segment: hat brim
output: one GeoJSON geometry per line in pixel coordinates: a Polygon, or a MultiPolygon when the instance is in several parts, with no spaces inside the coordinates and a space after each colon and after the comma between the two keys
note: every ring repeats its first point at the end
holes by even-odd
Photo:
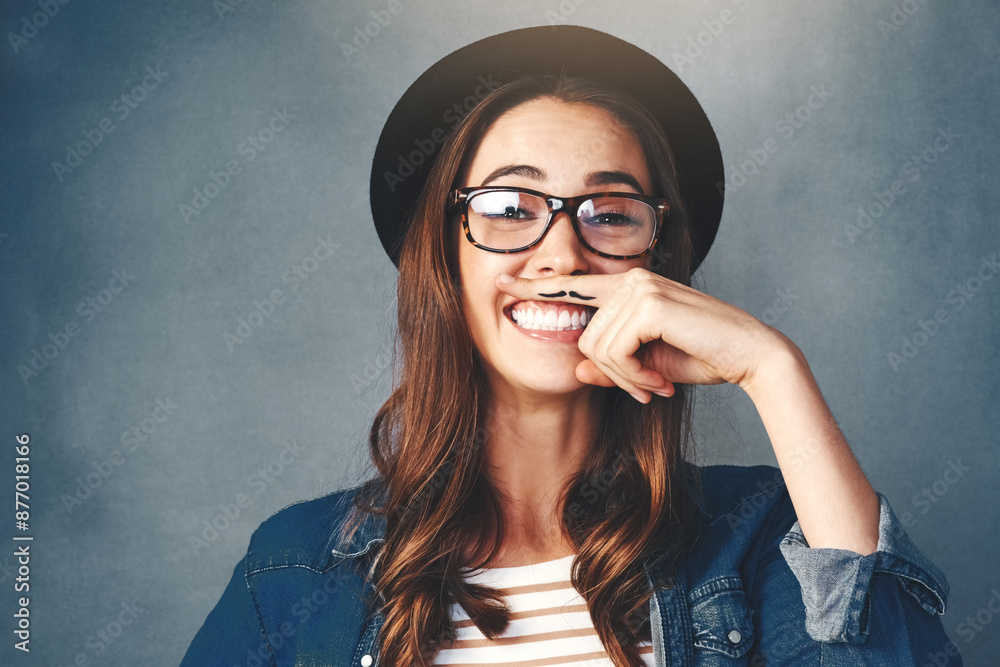
{"type": "Polygon", "coordinates": [[[718,139],[701,105],[678,76],[654,56],[623,40],[603,32],[579,26],[562,25],[524,28],[484,38],[450,53],[426,70],[404,93],[388,117],[377,144],[370,176],[370,204],[379,239],[393,263],[397,265],[406,221],[425,184],[432,163],[448,134],[490,90],[519,76],[535,74],[562,74],[608,81],[627,92],[648,109],[659,122],[675,155],[681,190],[694,230],[694,251],[692,271],[702,262],[715,238],[721,217],[724,197],[724,169],[718,139]]]}

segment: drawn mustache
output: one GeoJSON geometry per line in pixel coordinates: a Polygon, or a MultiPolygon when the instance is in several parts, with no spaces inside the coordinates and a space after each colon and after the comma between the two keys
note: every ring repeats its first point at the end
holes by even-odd
{"type": "MultiPolygon", "coordinates": [[[[560,291],[555,293],[547,294],[539,293],[539,296],[547,298],[555,298],[560,297],[567,296],[567,291],[560,291]]],[[[582,295],[574,291],[569,291],[568,294],[571,297],[583,300],[591,300],[597,297],[592,296],[588,296],[582,295]]]]}

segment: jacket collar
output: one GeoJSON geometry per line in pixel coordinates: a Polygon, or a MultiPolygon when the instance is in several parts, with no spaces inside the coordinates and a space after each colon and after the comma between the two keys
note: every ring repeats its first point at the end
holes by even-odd
{"type": "MultiPolygon", "coordinates": [[[[386,521],[384,517],[366,513],[361,524],[354,532],[349,540],[341,540],[342,528],[350,513],[343,510],[335,523],[331,539],[330,555],[336,559],[354,559],[373,552],[374,547],[385,542],[386,521]]],[[[701,493],[700,474],[699,467],[686,461],[682,463],[684,474],[695,490],[696,504],[702,516],[702,521],[711,521],[719,513],[706,506],[701,493]]],[[[341,492],[341,501],[345,510],[349,510],[353,505],[354,498],[363,485],[359,485],[341,492]]],[[[659,570],[656,555],[646,558],[647,571],[654,576],[659,570]]]]}
{"type": "MultiPolygon", "coordinates": [[[[335,523],[330,542],[332,546],[329,553],[334,559],[345,560],[352,560],[368,554],[374,554],[375,546],[385,543],[386,519],[382,516],[366,513],[361,523],[348,540],[339,539],[344,525],[350,513],[349,511],[343,511],[335,523]]],[[[654,555],[646,558],[645,563],[647,572],[654,580],[660,577],[659,559],[654,555]]],[[[351,508],[356,494],[361,487],[356,487],[343,492],[342,500],[345,508],[351,508]]]]}
{"type": "Polygon", "coordinates": [[[331,540],[331,555],[336,558],[345,559],[354,559],[369,553],[377,545],[383,543],[386,529],[386,520],[382,516],[365,513],[361,523],[348,540],[340,539],[344,525],[350,515],[354,499],[361,486],[344,491],[342,500],[344,508],[334,525],[331,540]]]}

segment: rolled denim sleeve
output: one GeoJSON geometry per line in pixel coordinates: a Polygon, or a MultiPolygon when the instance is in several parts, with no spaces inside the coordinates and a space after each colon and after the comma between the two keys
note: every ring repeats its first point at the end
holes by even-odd
{"type": "Polygon", "coordinates": [[[911,541],[884,496],[878,493],[880,504],[879,536],[876,552],[865,556],[848,550],[809,547],[797,520],[781,542],[779,549],[800,585],[806,613],[806,631],[814,641],[862,644],[868,640],[871,626],[873,577],[890,576],[930,615],[944,614],[949,587],[943,572],[927,559],[911,541]]]}

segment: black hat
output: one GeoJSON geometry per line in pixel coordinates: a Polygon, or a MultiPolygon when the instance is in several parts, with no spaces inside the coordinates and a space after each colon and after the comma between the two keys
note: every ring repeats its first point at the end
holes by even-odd
{"type": "Polygon", "coordinates": [[[370,177],[370,204],[378,235],[391,260],[398,266],[400,245],[405,234],[404,222],[424,187],[433,160],[448,134],[489,91],[519,76],[534,74],[562,74],[606,81],[627,92],[647,108],[659,122],[674,153],[680,179],[680,192],[687,206],[694,230],[694,254],[692,270],[701,263],[715,238],[723,208],[724,169],[718,140],[704,111],[689,89],[668,67],[644,50],[606,33],[579,26],[558,25],[519,29],[488,37],[456,50],[431,66],[404,93],[388,117],[377,144],[370,177]]]}

